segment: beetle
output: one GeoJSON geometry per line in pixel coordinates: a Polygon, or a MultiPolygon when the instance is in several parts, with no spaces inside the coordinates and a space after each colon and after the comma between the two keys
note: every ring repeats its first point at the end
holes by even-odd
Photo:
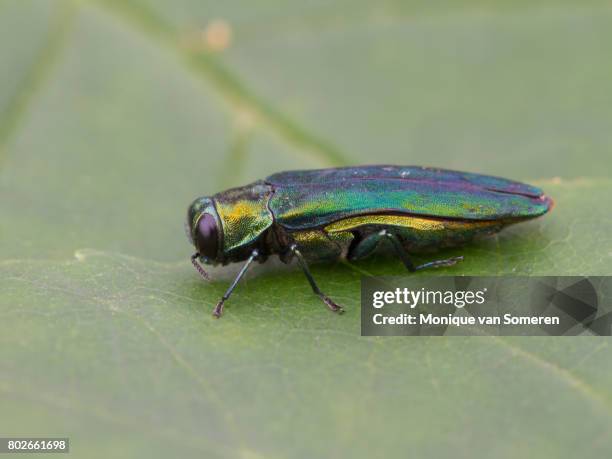
{"type": "Polygon", "coordinates": [[[342,312],[342,308],[320,290],[309,269],[309,263],[340,259],[359,260],[372,253],[385,240],[410,272],[431,268],[451,266],[462,260],[462,256],[432,261],[419,265],[413,263],[409,254],[465,244],[476,236],[498,233],[505,226],[541,216],[552,208],[554,202],[537,187],[498,177],[429,167],[377,165],[280,172],[247,185],[197,199],[189,206],[186,227],[188,235],[196,250],[190,260],[203,278],[210,279],[200,263],[218,265],[247,260],[212,312],[215,317],[221,317],[224,305],[253,261],[263,262],[271,255],[277,255],[285,264],[296,258],[314,293],[334,312],[342,312]]]}

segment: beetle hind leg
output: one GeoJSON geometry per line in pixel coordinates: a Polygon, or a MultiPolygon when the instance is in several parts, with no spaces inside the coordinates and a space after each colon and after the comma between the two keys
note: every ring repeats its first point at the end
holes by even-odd
{"type": "Polygon", "coordinates": [[[449,267],[454,265],[458,262],[463,260],[463,256],[454,257],[446,259],[432,261],[419,265],[415,265],[412,261],[405,248],[396,234],[395,234],[384,229],[376,233],[370,235],[358,243],[351,251],[349,255],[349,259],[354,260],[363,258],[373,252],[381,241],[386,240],[390,241],[394,251],[400,259],[408,271],[414,272],[429,268],[449,267]]]}
{"type": "Polygon", "coordinates": [[[386,230],[383,230],[378,233],[389,240],[390,240],[396,253],[399,257],[405,266],[410,272],[414,272],[429,268],[433,268],[453,266],[458,262],[463,260],[463,256],[454,257],[447,259],[437,260],[421,264],[415,266],[401,242],[395,234],[391,233],[386,230]]]}
{"type": "Polygon", "coordinates": [[[420,270],[430,268],[448,267],[456,264],[461,261],[465,258],[462,256],[458,256],[450,258],[432,261],[430,262],[424,263],[415,267],[415,270],[420,270]]]}
{"type": "Polygon", "coordinates": [[[338,313],[343,313],[344,311],[342,307],[337,304],[321,291],[315,281],[313,277],[303,256],[299,250],[296,244],[292,244],[289,249],[297,259],[299,264],[307,279],[314,293],[321,298],[321,299],[331,311],[338,313]]]}

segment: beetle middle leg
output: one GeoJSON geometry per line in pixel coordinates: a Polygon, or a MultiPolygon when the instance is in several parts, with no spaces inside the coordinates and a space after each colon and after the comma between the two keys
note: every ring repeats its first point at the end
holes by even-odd
{"type": "Polygon", "coordinates": [[[424,269],[429,268],[446,267],[454,265],[458,262],[463,260],[463,256],[455,257],[424,263],[420,265],[415,265],[412,261],[405,248],[397,235],[385,229],[370,235],[361,241],[358,245],[354,247],[349,255],[350,259],[355,260],[366,256],[373,252],[381,241],[386,240],[390,241],[394,250],[406,268],[411,272],[415,272],[424,269]]]}
{"type": "Polygon", "coordinates": [[[317,285],[309,269],[306,261],[301,253],[298,248],[296,244],[292,244],[289,249],[297,259],[299,264],[307,279],[314,293],[320,297],[322,301],[326,304],[328,308],[334,312],[340,313],[344,312],[343,308],[337,304],[321,291],[317,285]]]}

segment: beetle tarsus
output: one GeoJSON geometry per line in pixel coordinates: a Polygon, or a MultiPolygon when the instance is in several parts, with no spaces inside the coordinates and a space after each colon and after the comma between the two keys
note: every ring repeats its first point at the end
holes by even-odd
{"type": "Polygon", "coordinates": [[[464,259],[463,255],[457,257],[453,257],[448,259],[438,260],[430,262],[425,263],[416,267],[416,270],[420,270],[424,269],[431,268],[447,267],[452,266],[464,259]]]}
{"type": "Polygon", "coordinates": [[[322,294],[320,295],[319,295],[323,302],[327,305],[330,310],[336,313],[340,314],[344,313],[344,309],[339,305],[332,300],[327,296],[323,294],[322,294]]]}
{"type": "Polygon", "coordinates": [[[223,310],[225,299],[223,299],[219,301],[215,307],[212,314],[214,318],[220,318],[223,312],[223,310]]]}

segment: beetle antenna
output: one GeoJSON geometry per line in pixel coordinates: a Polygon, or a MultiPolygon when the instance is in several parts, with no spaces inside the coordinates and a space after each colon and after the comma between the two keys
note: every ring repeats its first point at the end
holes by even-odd
{"type": "Polygon", "coordinates": [[[196,252],[196,253],[191,256],[191,260],[193,265],[198,272],[205,280],[210,281],[210,277],[198,262],[198,257],[199,259],[200,254],[196,252]]]}

